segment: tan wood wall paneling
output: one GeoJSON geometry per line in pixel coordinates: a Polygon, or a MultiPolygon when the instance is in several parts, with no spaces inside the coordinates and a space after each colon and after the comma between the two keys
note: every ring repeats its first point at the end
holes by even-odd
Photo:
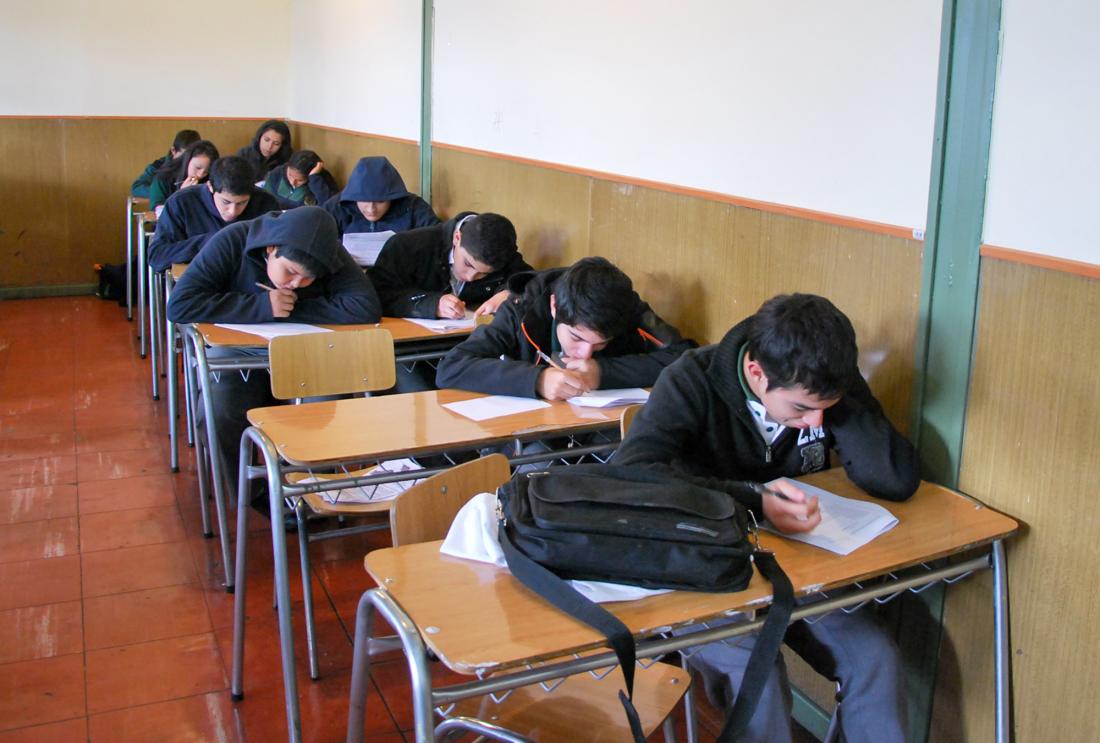
{"type": "MultiPolygon", "coordinates": [[[[983,259],[978,332],[960,476],[960,488],[1021,521],[1024,531],[1008,547],[1016,741],[1092,741],[1099,735],[1094,698],[1100,679],[1094,632],[1100,618],[1100,605],[1095,592],[1100,580],[1100,518],[1095,487],[1100,480],[1100,324],[1100,281],[1001,260],[983,259]]],[[[938,741],[990,741],[994,731],[992,699],[992,616],[989,577],[983,576],[951,587],[948,591],[932,739],[938,741]]]]}
{"type": "Polygon", "coordinates": [[[539,268],[567,265],[588,254],[588,210],[590,178],[496,158],[436,148],[433,153],[433,204],[440,216],[446,218],[464,210],[501,213],[515,224],[521,251],[529,263],[539,268]]]}
{"type": "Polygon", "coordinates": [[[851,317],[860,341],[862,366],[891,418],[905,431],[908,420],[921,270],[921,243],[800,218],[773,214],[696,197],[614,182],[489,156],[438,148],[433,154],[433,202],[442,215],[466,209],[499,211],[515,222],[525,256],[538,268],[565,265],[588,255],[605,255],[633,277],[640,293],[661,315],[701,342],[713,342],[770,296],[781,292],[804,291],[826,295],[851,317]]]}
{"type": "Polygon", "coordinates": [[[0,182],[0,286],[13,287],[94,283],[93,262],[122,263],[125,246],[125,201],[131,182],[149,162],[166,153],[177,130],[192,127],[217,144],[222,154],[231,154],[249,142],[258,122],[249,120],[181,119],[118,119],[0,118],[0,152],[8,163],[17,163],[0,182]]]}
{"type": "Polygon", "coordinates": [[[358,134],[307,124],[294,124],[291,129],[296,149],[310,149],[317,152],[342,189],[359,158],[367,156],[386,156],[397,169],[410,192],[420,193],[419,170],[419,149],[416,144],[406,143],[364,134],[358,134]]]}

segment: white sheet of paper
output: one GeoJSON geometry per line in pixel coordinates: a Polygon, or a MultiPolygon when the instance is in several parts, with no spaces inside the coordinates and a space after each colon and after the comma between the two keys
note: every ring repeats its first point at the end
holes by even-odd
{"type": "Polygon", "coordinates": [[[270,323],[240,324],[217,323],[215,326],[260,336],[268,340],[276,337],[326,332],[334,332],[329,329],[310,324],[274,322],[270,323]]]}
{"type": "Polygon", "coordinates": [[[446,332],[459,329],[474,328],[476,324],[475,314],[471,311],[467,310],[463,319],[437,319],[403,318],[408,321],[421,326],[434,332],[446,332]]]}
{"type": "Polygon", "coordinates": [[[377,259],[386,241],[395,234],[392,230],[368,233],[345,233],[342,241],[345,248],[360,266],[373,266],[377,259]]]}
{"type": "Polygon", "coordinates": [[[898,521],[888,510],[877,504],[846,498],[808,484],[787,480],[810,496],[818,496],[822,519],[820,524],[809,533],[799,534],[780,533],[765,522],[765,528],[786,538],[810,544],[840,555],[847,555],[897,525],[898,521]]]}
{"type": "MultiPolygon", "coordinates": [[[[404,491],[416,484],[420,480],[407,480],[398,482],[341,489],[322,493],[323,498],[328,502],[334,504],[363,504],[391,500],[404,491]]],[[[397,473],[423,469],[419,464],[410,459],[403,459],[387,460],[380,463],[374,473],[381,471],[397,473]]],[[[301,483],[322,482],[320,478],[308,477],[303,479],[301,483]]]]}
{"type": "Polygon", "coordinates": [[[541,400],[521,397],[495,395],[482,398],[444,404],[443,407],[463,416],[476,421],[481,421],[535,410],[550,407],[549,403],[541,400]]]}
{"type": "Polygon", "coordinates": [[[599,408],[642,403],[648,400],[649,392],[642,388],[624,388],[617,389],[593,390],[582,395],[576,396],[567,400],[569,403],[584,407],[594,407],[599,408]]]}

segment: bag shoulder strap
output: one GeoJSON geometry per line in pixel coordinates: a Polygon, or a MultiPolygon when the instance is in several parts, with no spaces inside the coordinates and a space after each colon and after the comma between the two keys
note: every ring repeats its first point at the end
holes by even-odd
{"type": "MultiPolygon", "coordinates": [[[[562,579],[524,554],[516,547],[502,524],[499,530],[499,540],[510,571],[515,578],[554,606],[603,634],[616,654],[626,684],[626,694],[620,692],[619,696],[626,712],[635,741],[642,743],[644,739],[638,715],[631,702],[636,655],[632,633],[623,622],[602,607],[583,596],[562,579]]],[[[793,589],[789,580],[771,552],[755,551],[754,561],[761,573],[773,586],[773,602],[750,657],[732,709],[717,740],[718,743],[731,743],[739,738],[746,730],[779,651],[794,603],[793,589]]]]}

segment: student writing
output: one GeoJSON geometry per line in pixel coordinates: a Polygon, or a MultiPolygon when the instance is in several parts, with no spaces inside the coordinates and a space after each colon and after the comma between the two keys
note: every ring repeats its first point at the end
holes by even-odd
{"type": "MultiPolygon", "coordinates": [[[[718,344],[687,352],[662,375],[613,459],[616,464],[638,464],[667,469],[712,488],[724,490],[784,532],[810,531],[821,521],[817,503],[792,484],[775,485],[786,499],[761,495],[759,484],[780,477],[793,477],[828,468],[830,451],[835,451],[849,478],[872,495],[891,500],[905,500],[919,485],[919,462],[913,447],[889,422],[858,371],[855,333],[847,317],[823,297],[796,294],[774,297],[755,314],[731,329],[718,344]]],[[[788,630],[785,642],[818,672],[839,683],[837,714],[844,741],[889,742],[905,740],[905,687],[895,643],[865,610],[829,614],[813,624],[797,621],[788,630]]],[[[716,705],[729,704],[736,694],[755,636],[732,648],[719,642],[702,648],[689,661],[703,673],[708,695],[716,705]]],[[[790,690],[781,658],[768,680],[744,740],[790,742],[790,690]]]]}
{"type": "Polygon", "coordinates": [[[695,344],[658,316],[636,293],[629,277],[604,258],[590,256],[568,268],[515,274],[508,283],[512,297],[499,308],[491,324],[481,327],[444,357],[437,370],[438,385],[487,393],[561,400],[592,390],[652,385],[666,366],[695,344]]]}
{"type": "Polygon", "coordinates": [[[213,143],[206,140],[201,140],[190,145],[175,159],[164,164],[157,172],[149,188],[150,209],[155,209],[165,203],[169,197],[180,189],[207,182],[212,165],[220,156],[217,148],[213,143]]]}
{"type": "Polygon", "coordinates": [[[297,205],[323,205],[338,189],[332,176],[324,167],[324,163],[318,155],[311,150],[299,150],[292,155],[287,163],[276,167],[269,171],[265,179],[263,188],[284,201],[297,205]]]}
{"type": "Polygon", "coordinates": [[[324,207],[335,219],[340,233],[399,232],[438,224],[439,220],[429,204],[420,197],[408,191],[400,174],[386,157],[362,157],[353,170],[344,189],[324,203],[324,207]]]}

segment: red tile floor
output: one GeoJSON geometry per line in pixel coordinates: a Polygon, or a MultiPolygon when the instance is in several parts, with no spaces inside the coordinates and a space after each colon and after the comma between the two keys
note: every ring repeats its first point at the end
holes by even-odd
{"type": "MultiPolygon", "coordinates": [[[[165,401],[151,401],[149,364],[138,357],[134,324],[115,303],[82,297],[0,301],[0,743],[84,741],[118,743],[134,741],[274,741],[285,739],[285,718],[268,542],[257,535],[250,544],[245,700],[234,704],[229,695],[232,597],[224,592],[218,541],[203,539],[192,451],[182,444],[180,474],[169,470],[165,401]]],[[[387,532],[359,538],[324,542],[311,546],[322,679],[310,682],[306,668],[299,588],[294,593],[299,682],[304,736],[307,741],[342,741],[345,727],[354,612],[359,596],[370,584],[361,566],[364,552],[387,543],[387,532]]],[[[378,743],[411,739],[412,718],[404,662],[396,655],[373,667],[367,740],[378,743]]],[[[706,709],[702,726],[712,740],[717,717],[706,709]]],[[[295,542],[290,542],[293,586],[297,581],[295,542]]],[[[249,524],[266,531],[267,521],[255,517],[249,524]]]]}

